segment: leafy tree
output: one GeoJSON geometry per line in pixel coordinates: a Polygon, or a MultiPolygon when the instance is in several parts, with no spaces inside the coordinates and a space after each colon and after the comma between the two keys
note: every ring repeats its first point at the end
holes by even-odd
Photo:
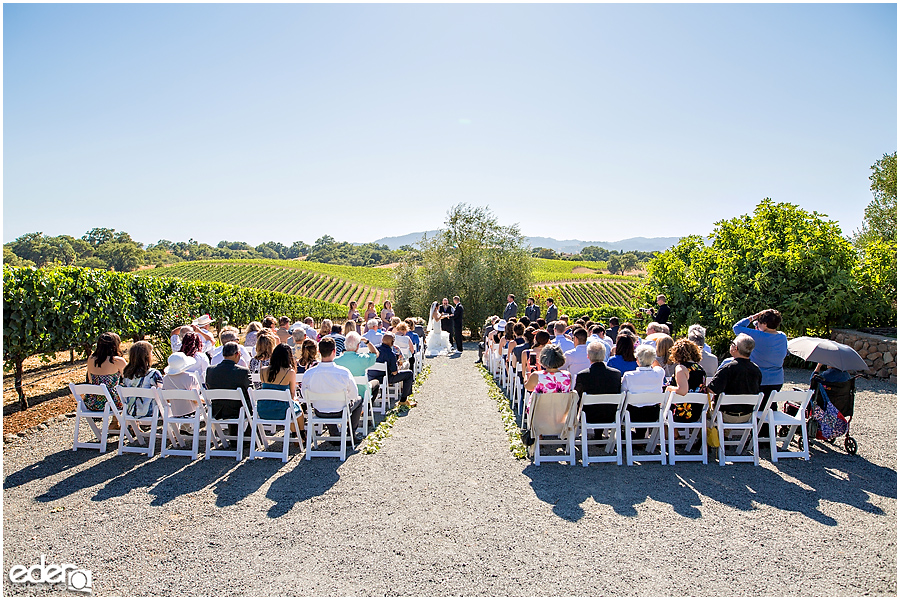
{"type": "Polygon", "coordinates": [[[647,263],[648,276],[645,301],[652,302],[658,293],[666,294],[673,311],[673,321],[683,327],[698,321],[714,329],[714,334],[728,336],[732,324],[744,316],[765,308],[777,308],[783,315],[782,329],[792,335],[823,333],[829,326],[846,324],[855,295],[851,272],[854,264],[854,251],[835,222],[826,220],[818,213],[810,213],[792,204],[775,203],[767,197],[756,208],[753,214],[718,222],[707,246],[698,236],[690,236],[647,263]]]}
{"type": "Polygon", "coordinates": [[[591,245],[593,246],[587,246],[581,250],[581,256],[584,260],[593,261],[605,261],[609,255],[609,251],[600,247],[591,245]]]}
{"type": "Polygon", "coordinates": [[[854,269],[853,275],[859,287],[858,291],[860,299],[852,313],[854,326],[883,326],[896,324],[897,314],[897,247],[896,240],[890,241],[873,239],[863,249],[860,260],[854,269]]]}
{"type": "Polygon", "coordinates": [[[533,257],[545,259],[559,259],[560,255],[552,249],[541,247],[533,248],[531,253],[533,257]]]}
{"type": "Polygon", "coordinates": [[[422,260],[420,269],[406,256],[395,269],[397,306],[397,313],[427,316],[428,307],[432,301],[459,294],[465,308],[464,327],[475,332],[488,315],[501,312],[505,305],[507,294],[512,293],[521,298],[525,297],[531,282],[531,259],[518,225],[501,226],[489,208],[459,204],[450,209],[443,229],[436,235],[418,242],[422,260]]]}
{"type": "Polygon", "coordinates": [[[624,273],[624,269],[620,257],[616,255],[610,255],[607,261],[607,268],[609,273],[612,274],[624,273]]]}
{"type": "Polygon", "coordinates": [[[872,173],[869,178],[874,198],[866,208],[863,224],[854,236],[854,243],[861,251],[872,240],[896,241],[897,237],[897,152],[886,154],[871,167],[872,173]]]}
{"type": "Polygon", "coordinates": [[[622,272],[623,272],[635,269],[638,265],[638,258],[634,252],[627,252],[629,253],[622,254],[619,258],[622,272]]]}
{"type": "Polygon", "coordinates": [[[97,257],[104,261],[109,267],[119,272],[126,272],[136,270],[143,262],[144,251],[133,243],[123,242],[106,242],[96,249],[97,257]]]}
{"type": "Polygon", "coordinates": [[[287,258],[291,259],[296,258],[307,255],[310,250],[310,246],[301,241],[294,241],[287,253],[287,258]]]}
{"type": "Polygon", "coordinates": [[[97,248],[103,244],[113,240],[115,230],[107,228],[93,228],[84,235],[82,239],[86,241],[95,248],[97,248]]]}
{"type": "Polygon", "coordinates": [[[35,266],[32,261],[17,256],[9,246],[5,244],[4,248],[3,261],[4,265],[11,266],[35,266]]]}

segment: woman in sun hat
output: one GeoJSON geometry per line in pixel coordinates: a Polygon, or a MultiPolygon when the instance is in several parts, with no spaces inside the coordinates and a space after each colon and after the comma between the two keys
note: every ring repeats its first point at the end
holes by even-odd
{"type": "Polygon", "coordinates": [[[215,338],[210,331],[209,333],[208,327],[212,320],[209,314],[204,314],[192,321],[192,327],[196,333],[200,336],[202,343],[201,351],[205,353],[211,352],[215,345],[215,338]]]}
{"type": "MultiPolygon", "coordinates": [[[[175,352],[168,357],[168,365],[164,370],[162,390],[190,390],[201,391],[201,385],[196,375],[190,369],[196,365],[196,360],[181,352],[175,352]]],[[[171,400],[169,404],[175,417],[181,417],[193,413],[198,407],[188,400],[171,400]]]]}

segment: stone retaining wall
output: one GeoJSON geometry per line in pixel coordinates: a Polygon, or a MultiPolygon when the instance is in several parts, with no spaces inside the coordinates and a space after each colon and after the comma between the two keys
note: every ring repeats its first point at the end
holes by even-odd
{"type": "Polygon", "coordinates": [[[856,350],[869,366],[868,374],[881,378],[889,378],[892,383],[897,383],[897,339],[889,338],[846,329],[834,329],[831,334],[831,339],[850,346],[856,350]]]}

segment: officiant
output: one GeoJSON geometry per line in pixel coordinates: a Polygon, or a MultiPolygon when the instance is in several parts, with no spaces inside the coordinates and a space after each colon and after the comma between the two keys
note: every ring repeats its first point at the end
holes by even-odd
{"type": "Polygon", "coordinates": [[[454,335],[453,318],[454,309],[449,303],[448,298],[444,297],[442,300],[441,306],[437,308],[440,315],[441,330],[448,333],[450,337],[451,347],[454,341],[454,335]]]}

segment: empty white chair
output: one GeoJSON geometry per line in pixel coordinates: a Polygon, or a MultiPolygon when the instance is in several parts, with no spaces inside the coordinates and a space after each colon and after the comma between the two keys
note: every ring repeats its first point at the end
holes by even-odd
{"type": "Polygon", "coordinates": [[[751,395],[729,395],[722,393],[717,399],[713,414],[713,423],[717,430],[720,442],[718,456],[720,466],[724,466],[728,462],[753,462],[755,466],[759,464],[759,451],[757,421],[755,417],[763,397],[762,393],[751,395]],[[723,418],[723,409],[735,405],[749,405],[754,407],[752,414],[747,415],[747,421],[739,423],[726,423],[723,418]],[[753,456],[742,455],[747,442],[752,437],[753,456]],[[740,432],[739,439],[726,438],[725,432],[728,429],[730,437],[736,432],[740,432]],[[728,451],[730,447],[736,451],[730,455],[728,451]]]}
{"type": "Polygon", "coordinates": [[[158,390],[163,422],[163,437],[161,447],[160,456],[165,457],[170,455],[189,456],[195,461],[199,455],[201,428],[205,420],[206,410],[199,392],[195,390],[158,390]],[[174,445],[183,446],[182,436],[177,433],[182,425],[189,425],[191,429],[191,449],[175,449],[174,445]],[[193,411],[188,414],[188,405],[193,406],[193,411]],[[176,412],[184,416],[175,416],[176,412]]]}
{"type": "MultiPolygon", "coordinates": [[[[110,430],[111,417],[115,417],[121,425],[121,414],[113,401],[108,389],[105,385],[84,384],[76,384],[70,383],[69,388],[76,401],[76,417],[73,442],[73,451],[80,448],[91,449],[96,449],[104,453],[107,448],[108,437],[110,433],[123,433],[118,430],[110,430]],[[102,411],[88,411],[83,399],[83,395],[92,394],[105,397],[105,403],[102,411]],[[82,419],[85,419],[97,438],[98,442],[85,442],[79,441],[79,432],[82,419]],[[99,419],[102,425],[98,428],[93,419],[99,419]]],[[[124,434],[129,437],[129,441],[135,441],[129,432],[125,429],[124,434]]]]}
{"type": "Polygon", "coordinates": [[[579,414],[580,436],[580,447],[582,464],[585,468],[591,463],[616,462],[618,466],[622,464],[621,415],[626,393],[601,395],[597,394],[583,394],[579,414]],[[612,421],[604,422],[589,422],[584,411],[584,406],[608,406],[616,410],[612,421]],[[589,446],[605,446],[606,456],[589,456],[589,446]],[[596,431],[607,434],[607,439],[589,440],[589,434],[596,431]],[[610,454],[615,447],[615,455],[610,454]]]}
{"type": "Polygon", "coordinates": [[[374,409],[371,391],[371,385],[366,375],[362,376],[355,376],[354,380],[357,385],[365,387],[363,399],[362,426],[362,430],[363,436],[368,435],[368,427],[371,422],[373,430],[376,426],[374,414],[374,409]]]}
{"type": "Polygon", "coordinates": [[[402,390],[402,384],[398,382],[390,385],[387,369],[387,364],[382,362],[377,362],[366,371],[378,372],[380,392],[380,404],[379,413],[383,415],[387,413],[391,406],[393,401],[399,400],[402,390]]]}
{"type": "Polygon", "coordinates": [[[289,390],[274,390],[270,389],[258,390],[251,388],[250,393],[253,403],[253,413],[251,421],[251,428],[257,437],[257,441],[263,446],[264,450],[259,450],[256,443],[251,445],[249,458],[281,458],[283,463],[288,461],[289,451],[292,436],[291,427],[295,428],[294,436],[297,443],[302,445],[300,434],[302,429],[299,423],[299,412],[293,412],[293,400],[289,390]],[[263,400],[271,400],[284,402],[284,416],[279,419],[270,419],[259,416],[259,403],[263,400]],[[268,425],[274,428],[270,431],[275,432],[277,427],[283,427],[285,437],[279,438],[265,430],[268,425]],[[282,440],[282,450],[278,452],[269,450],[269,444],[282,440]]]}
{"type": "Polygon", "coordinates": [[[665,431],[664,412],[666,408],[668,395],[662,392],[656,393],[642,393],[638,394],[627,392],[623,407],[624,424],[625,428],[626,460],[628,466],[633,466],[634,456],[632,428],[647,428],[649,435],[647,441],[640,440],[636,443],[645,443],[645,450],[649,454],[640,456],[641,460],[654,461],[659,461],[662,465],[666,465],[665,431]],[[632,420],[631,413],[627,410],[628,406],[638,406],[660,404],[659,412],[654,420],[638,422],[632,420]],[[658,444],[659,454],[650,454],[658,444]]]}
{"type": "Polygon", "coordinates": [[[806,413],[807,407],[815,391],[811,389],[806,391],[773,391],[768,402],[791,402],[799,406],[797,413],[792,415],[779,411],[768,410],[766,414],[762,411],[758,413],[757,426],[757,432],[763,423],[768,423],[771,459],[774,464],[781,458],[802,458],[806,461],[810,460],[806,413]],[[799,427],[801,434],[801,451],[788,451],[788,449],[799,427]],[[779,435],[777,431],[782,428],[786,429],[784,435],[779,435]],[[777,448],[780,441],[781,449],[777,448]]]}
{"type": "Polygon", "coordinates": [[[554,462],[567,461],[571,465],[575,465],[575,424],[578,396],[574,391],[564,393],[534,393],[528,416],[528,427],[534,439],[534,451],[533,461],[537,466],[542,462],[554,462]],[[545,455],[541,453],[541,447],[551,445],[564,446],[566,453],[562,455],[558,454],[545,455]]]}
{"type": "Polygon", "coordinates": [[[160,413],[160,402],[157,388],[148,389],[117,386],[117,391],[123,403],[123,409],[120,415],[120,425],[123,430],[132,431],[137,442],[145,445],[125,445],[125,435],[120,435],[117,454],[130,453],[142,453],[151,458],[155,452],[160,413]],[[141,429],[141,425],[149,426],[149,431],[145,432],[141,429]],[[129,410],[130,405],[135,408],[129,410]]]}
{"type": "MultiPolygon", "coordinates": [[[[212,389],[207,389],[203,393],[207,408],[206,422],[207,430],[205,454],[205,460],[209,460],[212,456],[234,457],[237,462],[243,458],[243,449],[245,430],[250,421],[251,410],[242,390],[212,389]],[[232,401],[240,403],[238,417],[230,418],[216,419],[213,414],[213,403],[217,401],[232,401]],[[237,426],[237,435],[228,435],[225,428],[231,425],[237,426]],[[231,448],[231,442],[235,442],[235,448],[231,448]]],[[[251,445],[256,440],[251,428],[251,445]]]]}
{"type": "Polygon", "coordinates": [[[338,457],[343,462],[346,457],[346,449],[348,438],[352,447],[355,448],[354,437],[349,408],[346,396],[343,392],[328,394],[308,393],[305,399],[307,403],[307,420],[306,459],[310,461],[313,456],[324,457],[338,457]],[[317,401],[322,401],[338,403],[343,403],[343,408],[340,417],[332,418],[319,417],[315,414],[313,403],[317,401]],[[324,432],[327,425],[333,425],[337,427],[340,433],[340,450],[319,450],[318,445],[321,440],[334,441],[330,436],[324,436],[324,432]]]}
{"type": "Polygon", "coordinates": [[[666,432],[668,443],[668,463],[674,466],[676,461],[700,461],[704,464],[708,464],[706,425],[707,427],[707,410],[709,402],[707,393],[689,393],[683,396],[678,396],[674,391],[669,393],[668,408],[665,412],[666,432]],[[671,409],[673,404],[689,403],[693,405],[691,410],[700,412],[700,419],[696,421],[683,423],[674,421],[674,414],[671,409]],[[691,449],[700,437],[700,449],[698,454],[690,454],[691,449]],[[685,454],[676,454],[676,445],[685,445],[685,454]],[[687,437],[675,439],[676,430],[686,433],[687,437]]]}

